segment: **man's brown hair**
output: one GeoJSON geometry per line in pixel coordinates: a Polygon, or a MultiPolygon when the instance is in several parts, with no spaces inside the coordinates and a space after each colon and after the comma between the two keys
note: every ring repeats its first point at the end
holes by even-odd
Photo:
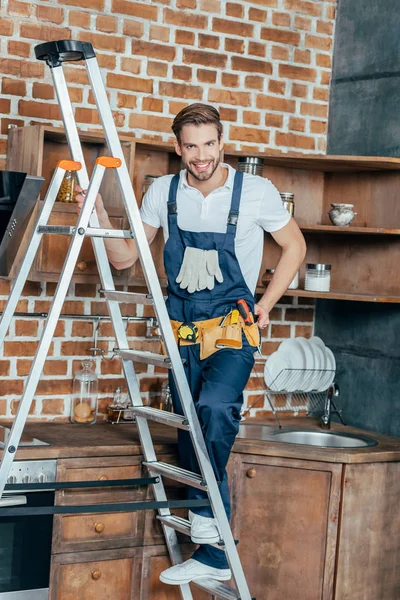
{"type": "Polygon", "coordinates": [[[176,137],[179,144],[180,144],[180,134],[184,125],[191,124],[199,125],[204,124],[213,124],[216,126],[218,133],[218,141],[220,141],[223,130],[218,110],[212,106],[200,103],[194,103],[181,110],[176,116],[172,124],[172,130],[176,137]]]}

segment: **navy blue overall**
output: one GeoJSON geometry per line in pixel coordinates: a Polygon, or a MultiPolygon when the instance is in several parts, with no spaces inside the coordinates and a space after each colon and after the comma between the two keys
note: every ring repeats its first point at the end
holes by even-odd
{"type": "MultiPolygon", "coordinates": [[[[168,215],[169,237],[165,245],[164,260],[168,283],[167,309],[171,319],[179,321],[197,321],[214,318],[228,314],[236,305],[237,300],[244,298],[250,309],[254,310],[254,298],[243,277],[235,252],[235,237],[244,173],[236,171],[226,233],[181,231],[177,223],[177,191],[179,183],[179,175],[174,175],[170,186],[168,204],[168,215]],[[223,283],[215,283],[214,288],[190,293],[180,288],[176,280],[181,267],[186,247],[218,251],[219,263],[223,277],[223,283]]],[[[243,349],[223,349],[200,361],[200,344],[180,346],[180,354],[185,360],[184,367],[202,429],[210,459],[220,488],[221,496],[229,519],[230,515],[230,501],[226,466],[239,426],[243,394],[254,363],[254,350],[243,337],[243,349]]],[[[199,468],[190,437],[187,431],[178,430],[180,467],[199,473],[199,468]]],[[[210,545],[200,545],[192,557],[207,565],[222,569],[229,567],[224,552],[210,545]]],[[[175,413],[183,414],[179,397],[171,374],[170,385],[175,413]]],[[[208,497],[205,491],[188,486],[188,499],[208,497]]],[[[192,511],[210,518],[213,514],[210,507],[197,507],[192,511]]]]}

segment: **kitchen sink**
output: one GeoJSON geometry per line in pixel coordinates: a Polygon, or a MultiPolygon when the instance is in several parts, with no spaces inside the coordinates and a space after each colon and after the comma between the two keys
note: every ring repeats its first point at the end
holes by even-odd
{"type": "Polygon", "coordinates": [[[285,427],[277,430],[270,427],[257,424],[241,424],[237,438],[262,440],[267,441],[330,448],[353,448],[370,447],[378,445],[378,442],[369,436],[349,433],[329,431],[323,431],[308,429],[291,428],[285,427]]]}

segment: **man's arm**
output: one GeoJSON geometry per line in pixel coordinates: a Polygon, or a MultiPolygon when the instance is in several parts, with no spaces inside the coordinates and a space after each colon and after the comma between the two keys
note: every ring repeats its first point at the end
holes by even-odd
{"type": "Polygon", "coordinates": [[[306,251],[306,244],[303,235],[293,218],[284,227],[277,231],[271,233],[275,241],[281,246],[282,250],[281,256],[272,279],[266,291],[258,303],[255,307],[255,312],[258,316],[258,324],[260,328],[264,328],[269,322],[269,313],[277,302],[284,294],[288,288],[305,257],[306,251]]]}
{"type": "MultiPolygon", "coordinates": [[[[134,239],[108,239],[104,238],[105,247],[109,261],[116,269],[121,270],[131,266],[138,260],[138,253],[134,239]]],[[[106,229],[114,229],[106,211],[100,194],[98,194],[95,205],[100,227],[106,229]]],[[[156,235],[158,228],[149,225],[143,222],[144,231],[149,244],[152,243],[156,235]]],[[[82,207],[84,196],[80,187],[76,186],[75,191],[79,193],[76,195],[77,211],[79,213],[82,207]]]]}

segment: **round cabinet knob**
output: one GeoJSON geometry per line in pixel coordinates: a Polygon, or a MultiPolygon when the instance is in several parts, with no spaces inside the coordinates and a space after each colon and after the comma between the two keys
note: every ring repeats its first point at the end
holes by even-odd
{"type": "Polygon", "coordinates": [[[11,475],[11,476],[8,477],[7,482],[9,484],[16,484],[17,480],[16,476],[11,475]]]}
{"type": "Polygon", "coordinates": [[[84,271],[86,270],[88,266],[86,262],[84,261],[80,261],[76,266],[79,271],[84,271]]]}
{"type": "Polygon", "coordinates": [[[108,476],[104,474],[103,475],[99,475],[97,478],[97,480],[103,481],[104,480],[108,480],[108,476]]]}
{"type": "Polygon", "coordinates": [[[96,569],[92,571],[91,575],[93,580],[99,580],[101,577],[101,571],[96,569]]]}
{"type": "Polygon", "coordinates": [[[104,523],[100,522],[96,522],[94,528],[97,533],[102,533],[104,531],[105,527],[104,523]]]}
{"type": "Polygon", "coordinates": [[[28,475],[24,475],[22,478],[22,482],[25,484],[29,484],[31,481],[31,477],[28,475]]]}
{"type": "Polygon", "coordinates": [[[255,468],[251,468],[247,470],[246,475],[249,478],[254,478],[256,475],[256,470],[255,468]]]}

